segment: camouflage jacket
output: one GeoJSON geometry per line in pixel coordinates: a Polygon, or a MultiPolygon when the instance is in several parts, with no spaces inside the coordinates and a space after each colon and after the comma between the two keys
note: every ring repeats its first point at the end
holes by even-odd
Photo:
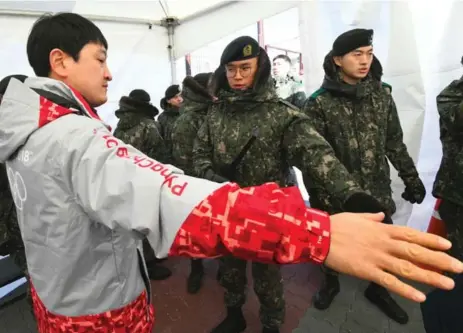
{"type": "Polygon", "coordinates": [[[172,132],[172,144],[173,148],[172,152],[174,165],[180,168],[188,175],[194,175],[192,155],[193,153],[193,145],[199,129],[203,123],[209,107],[212,103],[212,98],[206,90],[197,83],[190,76],[183,81],[182,96],[184,100],[180,109],[180,115],[175,122],[172,132]]]}
{"type": "Polygon", "coordinates": [[[13,210],[15,215],[16,211],[14,205],[13,200],[10,189],[5,164],[0,164],[0,250],[1,248],[0,255],[3,256],[10,254],[6,252],[7,245],[10,238],[9,221],[13,214],[13,210]]]}
{"type": "MultiPolygon", "coordinates": [[[[388,159],[398,171],[399,175],[402,179],[416,179],[418,174],[413,161],[408,152],[403,140],[403,134],[397,110],[391,94],[391,87],[374,78],[369,74],[367,79],[355,86],[343,83],[338,75],[326,76],[321,88],[308,98],[303,110],[311,119],[313,124],[317,130],[332,146],[337,157],[366,192],[374,197],[383,204],[388,214],[392,215],[396,209],[395,204],[392,198],[390,172],[388,159]]],[[[342,211],[342,207],[316,180],[309,180],[306,186],[309,193],[311,206],[333,213],[342,211]]]]}
{"type": "Polygon", "coordinates": [[[303,85],[301,82],[297,82],[293,77],[288,76],[283,79],[274,79],[276,91],[277,95],[281,98],[284,99],[299,108],[302,108],[305,102],[306,98],[303,85]]]}
{"type": "Polygon", "coordinates": [[[269,79],[261,88],[245,92],[236,92],[220,89],[216,94],[220,101],[211,107],[195,141],[193,157],[195,172],[197,176],[215,180],[220,179],[222,170],[226,170],[248,141],[253,133],[258,137],[234,172],[234,181],[243,186],[259,185],[268,182],[275,182],[281,185],[285,185],[289,165],[293,165],[325,185],[328,190],[341,200],[345,200],[352,194],[361,190],[346,170],[335,157],[333,150],[311,125],[309,119],[289,103],[278,98],[272,84],[269,79]]]}
{"type": "Polygon", "coordinates": [[[156,125],[157,125],[159,132],[164,140],[165,146],[168,162],[172,164],[173,159],[172,154],[172,130],[175,122],[180,115],[179,108],[173,107],[169,105],[166,105],[163,112],[158,116],[156,125]]]}
{"type": "Polygon", "coordinates": [[[450,201],[463,207],[463,77],[454,81],[443,90],[437,97],[437,108],[440,118],[440,137],[442,144],[443,155],[439,169],[434,183],[433,194],[436,197],[445,199],[450,201]]]}
{"type": "Polygon", "coordinates": [[[165,145],[156,125],[154,117],[157,115],[158,111],[155,107],[147,103],[136,101],[128,97],[122,97],[119,103],[120,108],[115,112],[116,116],[120,119],[114,132],[114,136],[126,143],[131,145],[148,156],[163,163],[166,163],[167,155],[165,145]]]}
{"type": "Polygon", "coordinates": [[[0,164],[0,255],[5,256],[9,254],[13,259],[16,265],[27,275],[27,265],[23,241],[17,218],[17,213],[10,188],[6,170],[5,164],[0,164]]]}

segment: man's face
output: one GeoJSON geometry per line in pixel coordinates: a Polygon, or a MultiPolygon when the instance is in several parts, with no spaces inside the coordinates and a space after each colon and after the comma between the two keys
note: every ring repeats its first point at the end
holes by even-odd
{"type": "Polygon", "coordinates": [[[251,88],[253,85],[258,66],[258,57],[250,59],[232,62],[229,63],[225,66],[228,83],[231,89],[236,90],[245,90],[251,88]]]}
{"type": "Polygon", "coordinates": [[[345,56],[334,57],[335,64],[340,67],[347,80],[351,79],[356,81],[360,80],[364,78],[368,75],[373,59],[373,46],[364,46],[366,47],[361,47],[344,55],[345,56]]]}
{"type": "Polygon", "coordinates": [[[175,96],[167,101],[170,104],[175,107],[180,107],[183,101],[183,99],[181,95],[181,93],[180,93],[175,96]]]}
{"type": "Polygon", "coordinates": [[[286,61],[284,59],[278,58],[273,61],[273,73],[275,77],[284,77],[289,73],[290,69],[290,64],[286,61]]]}
{"type": "Polygon", "coordinates": [[[82,48],[77,62],[70,56],[57,48],[51,51],[50,55],[51,73],[51,77],[60,80],[80,92],[91,106],[96,107],[104,104],[107,100],[107,94],[108,84],[112,77],[107,65],[107,54],[106,50],[101,44],[89,43],[82,48]]]}

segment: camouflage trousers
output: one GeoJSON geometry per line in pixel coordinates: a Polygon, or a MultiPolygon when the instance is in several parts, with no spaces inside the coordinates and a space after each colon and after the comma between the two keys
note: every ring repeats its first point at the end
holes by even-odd
{"type": "MultiPolygon", "coordinates": [[[[4,218],[0,220],[3,225],[5,232],[4,239],[5,237],[6,241],[3,245],[2,250],[6,251],[5,255],[9,254],[22,273],[23,272],[27,280],[29,281],[29,278],[27,264],[24,246],[18,222],[16,216],[16,212],[14,209],[10,211],[4,211],[3,214],[4,218]]],[[[30,292],[30,287],[27,290],[27,301],[29,304],[32,312],[32,298],[30,292]]]]}
{"type": "MultiPolygon", "coordinates": [[[[254,290],[260,301],[260,319],[264,327],[272,329],[278,329],[284,321],[285,315],[285,305],[283,281],[279,265],[270,265],[252,262],[252,275],[254,282],[254,290]]],[[[225,257],[220,259],[222,262],[220,283],[225,289],[225,305],[228,307],[239,307],[243,306],[246,300],[247,278],[246,270],[248,262],[234,257],[225,257]]]]}
{"type": "Polygon", "coordinates": [[[442,200],[439,208],[439,212],[440,216],[444,222],[447,232],[447,238],[452,242],[452,246],[448,254],[460,260],[463,260],[463,206],[458,205],[446,200],[442,200]]]}

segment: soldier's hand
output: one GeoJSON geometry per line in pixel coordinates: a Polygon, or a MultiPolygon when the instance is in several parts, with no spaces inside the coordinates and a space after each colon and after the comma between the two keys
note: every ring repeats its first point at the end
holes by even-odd
{"type": "Polygon", "coordinates": [[[425,187],[420,178],[413,178],[411,179],[405,179],[404,181],[405,185],[405,189],[403,193],[402,194],[402,198],[407,201],[413,204],[417,203],[420,204],[422,203],[426,195],[426,191],[425,187]]]}
{"type": "Polygon", "coordinates": [[[418,302],[423,302],[426,298],[424,294],[398,279],[395,275],[444,289],[452,289],[455,281],[435,271],[463,272],[463,263],[442,252],[448,250],[451,246],[450,242],[436,235],[421,232],[407,227],[388,225],[374,222],[380,222],[385,218],[383,213],[367,214],[341,213],[331,216],[331,241],[330,250],[325,265],[339,272],[347,274],[363,279],[375,282],[402,296],[418,302]],[[418,267],[422,264],[427,268],[418,267]]]}

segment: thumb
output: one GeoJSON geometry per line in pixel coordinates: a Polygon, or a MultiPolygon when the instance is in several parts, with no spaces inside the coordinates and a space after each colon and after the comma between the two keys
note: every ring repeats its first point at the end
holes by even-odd
{"type": "Polygon", "coordinates": [[[385,216],[386,215],[382,212],[378,212],[380,213],[359,213],[360,216],[365,219],[376,222],[381,222],[384,220],[385,216]]]}

